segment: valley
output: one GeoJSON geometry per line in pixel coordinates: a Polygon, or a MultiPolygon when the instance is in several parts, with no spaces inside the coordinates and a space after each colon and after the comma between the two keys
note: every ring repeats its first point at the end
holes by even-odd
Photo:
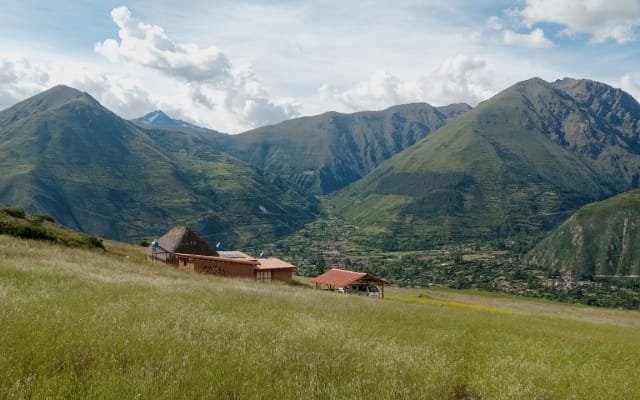
{"type": "Polygon", "coordinates": [[[362,233],[360,227],[348,223],[335,214],[335,209],[330,202],[324,202],[326,218],[309,224],[295,234],[271,244],[251,249],[255,252],[265,251],[271,255],[288,259],[298,267],[297,274],[309,277],[315,276],[332,267],[366,272],[388,279],[393,286],[404,288],[434,288],[473,289],[596,306],[633,309],[640,309],[640,279],[634,276],[622,275],[594,276],[588,273],[583,263],[574,264],[573,270],[560,268],[559,265],[572,265],[562,260],[555,268],[546,263],[531,263],[527,252],[531,244],[512,240],[500,243],[488,244],[480,241],[461,245],[446,245],[429,249],[407,251],[381,250],[367,242],[371,237],[366,233],[362,233]]]}
{"type": "Polygon", "coordinates": [[[625,216],[601,215],[610,223],[606,229],[592,219],[581,242],[601,244],[598,255],[571,255],[577,248],[566,239],[553,239],[554,231],[584,206],[638,188],[640,104],[625,92],[595,81],[566,79],[550,82],[534,78],[515,84],[473,108],[463,104],[435,107],[422,103],[395,106],[384,110],[346,114],[332,112],[294,119],[231,136],[174,119],[159,110],[129,122],[118,117],[87,94],[68,87],[58,86],[0,112],[0,161],[7,171],[0,179],[0,202],[39,214],[49,214],[63,225],[97,236],[131,242],[148,241],[175,225],[189,225],[207,240],[259,254],[264,251],[293,262],[302,276],[311,276],[334,266],[374,273],[402,287],[428,287],[473,288],[603,306],[638,308],[638,255],[630,244],[634,240],[638,203],[629,203],[625,216]],[[625,231],[621,239],[617,221],[624,221],[625,231]]]}
{"type": "Polygon", "coordinates": [[[0,400],[116,399],[313,400],[640,400],[640,51],[640,0],[335,1],[81,1],[6,0],[2,2],[0,61],[0,400]]]}

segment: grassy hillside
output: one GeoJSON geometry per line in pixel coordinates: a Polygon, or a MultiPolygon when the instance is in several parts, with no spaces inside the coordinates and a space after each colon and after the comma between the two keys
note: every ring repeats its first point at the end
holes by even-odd
{"type": "Polygon", "coordinates": [[[315,198],[300,192],[285,182],[265,174],[246,163],[202,143],[195,133],[173,131],[155,136],[116,116],[88,95],[67,87],[57,87],[0,112],[0,163],[4,172],[0,178],[0,201],[38,213],[49,214],[68,227],[108,238],[131,241],[160,235],[174,225],[189,225],[212,241],[221,240],[230,245],[275,237],[287,232],[316,217],[318,210],[315,198]]]}
{"type": "Polygon", "coordinates": [[[98,238],[73,231],[55,223],[55,221],[52,217],[45,215],[33,215],[27,214],[22,210],[17,208],[2,206],[0,204],[0,234],[3,234],[28,239],[32,239],[53,242],[72,247],[78,247],[91,249],[96,248],[103,249],[102,241],[98,238]]]}
{"type": "Polygon", "coordinates": [[[583,277],[640,275],[640,238],[640,191],[636,190],[622,194],[607,200],[587,205],[581,209],[537,245],[527,256],[527,261],[532,264],[542,265],[583,277]]]}
{"type": "Polygon", "coordinates": [[[580,206],[612,195],[615,191],[604,172],[594,168],[591,163],[565,147],[549,139],[545,130],[538,124],[542,122],[529,98],[539,91],[551,92],[546,82],[532,80],[517,85],[488,100],[430,135],[425,139],[383,164],[371,173],[336,196],[336,203],[343,216],[374,236],[381,238],[380,243],[390,249],[420,249],[442,244],[534,236],[558,224],[580,206]]]}
{"type": "Polygon", "coordinates": [[[331,193],[361,178],[386,159],[412,145],[449,121],[471,109],[465,103],[436,108],[424,103],[395,106],[382,111],[372,111],[349,114],[330,112],[321,115],[294,119],[271,126],[263,127],[237,135],[219,136],[215,137],[218,147],[268,172],[295,182],[302,187],[316,193],[331,193]]]}
{"type": "Polygon", "coordinates": [[[539,301],[430,291],[388,291],[390,299],[382,301],[345,296],[297,287],[261,284],[179,272],[163,265],[135,263],[109,248],[105,255],[0,236],[0,343],[0,398],[231,398],[506,399],[510,398],[579,399],[639,398],[640,390],[635,374],[640,366],[640,350],[635,346],[640,329],[640,313],[562,306],[539,301]]]}

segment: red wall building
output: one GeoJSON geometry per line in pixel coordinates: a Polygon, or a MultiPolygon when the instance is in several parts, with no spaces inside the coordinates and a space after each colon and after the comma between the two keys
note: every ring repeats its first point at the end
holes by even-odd
{"type": "Polygon", "coordinates": [[[148,250],[149,258],[154,261],[162,261],[180,269],[223,276],[248,278],[266,282],[275,281],[288,282],[292,277],[295,266],[276,258],[254,258],[239,251],[230,251],[214,250],[194,232],[185,225],[173,228],[159,239],[154,241],[148,250]]]}
{"type": "Polygon", "coordinates": [[[208,256],[189,254],[175,253],[174,255],[178,268],[188,270],[192,272],[200,272],[229,277],[238,277],[254,279],[265,282],[275,281],[288,282],[291,278],[296,267],[282,260],[274,258],[252,258],[245,254],[240,252],[221,252],[218,256],[208,256]]]}

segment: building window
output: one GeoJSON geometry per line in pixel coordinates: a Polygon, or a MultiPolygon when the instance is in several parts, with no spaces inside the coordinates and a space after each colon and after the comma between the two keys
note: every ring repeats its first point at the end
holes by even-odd
{"type": "Polygon", "coordinates": [[[271,282],[271,271],[257,271],[256,274],[256,280],[260,282],[271,282]]]}

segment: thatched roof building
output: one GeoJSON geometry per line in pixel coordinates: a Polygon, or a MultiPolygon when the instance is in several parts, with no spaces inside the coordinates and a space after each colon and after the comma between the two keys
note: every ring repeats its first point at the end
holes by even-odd
{"type": "Polygon", "coordinates": [[[171,254],[178,253],[183,253],[210,256],[218,256],[218,253],[187,226],[178,226],[173,228],[164,235],[155,241],[149,248],[149,253],[154,259],[158,259],[166,262],[170,261],[171,254]]]}
{"type": "Polygon", "coordinates": [[[240,251],[218,251],[209,246],[205,241],[201,239],[189,228],[185,226],[175,227],[151,244],[148,251],[149,257],[153,260],[158,260],[172,265],[176,267],[194,272],[201,272],[223,276],[251,278],[264,282],[279,281],[288,282],[292,277],[295,266],[277,258],[254,258],[240,251]]]}

